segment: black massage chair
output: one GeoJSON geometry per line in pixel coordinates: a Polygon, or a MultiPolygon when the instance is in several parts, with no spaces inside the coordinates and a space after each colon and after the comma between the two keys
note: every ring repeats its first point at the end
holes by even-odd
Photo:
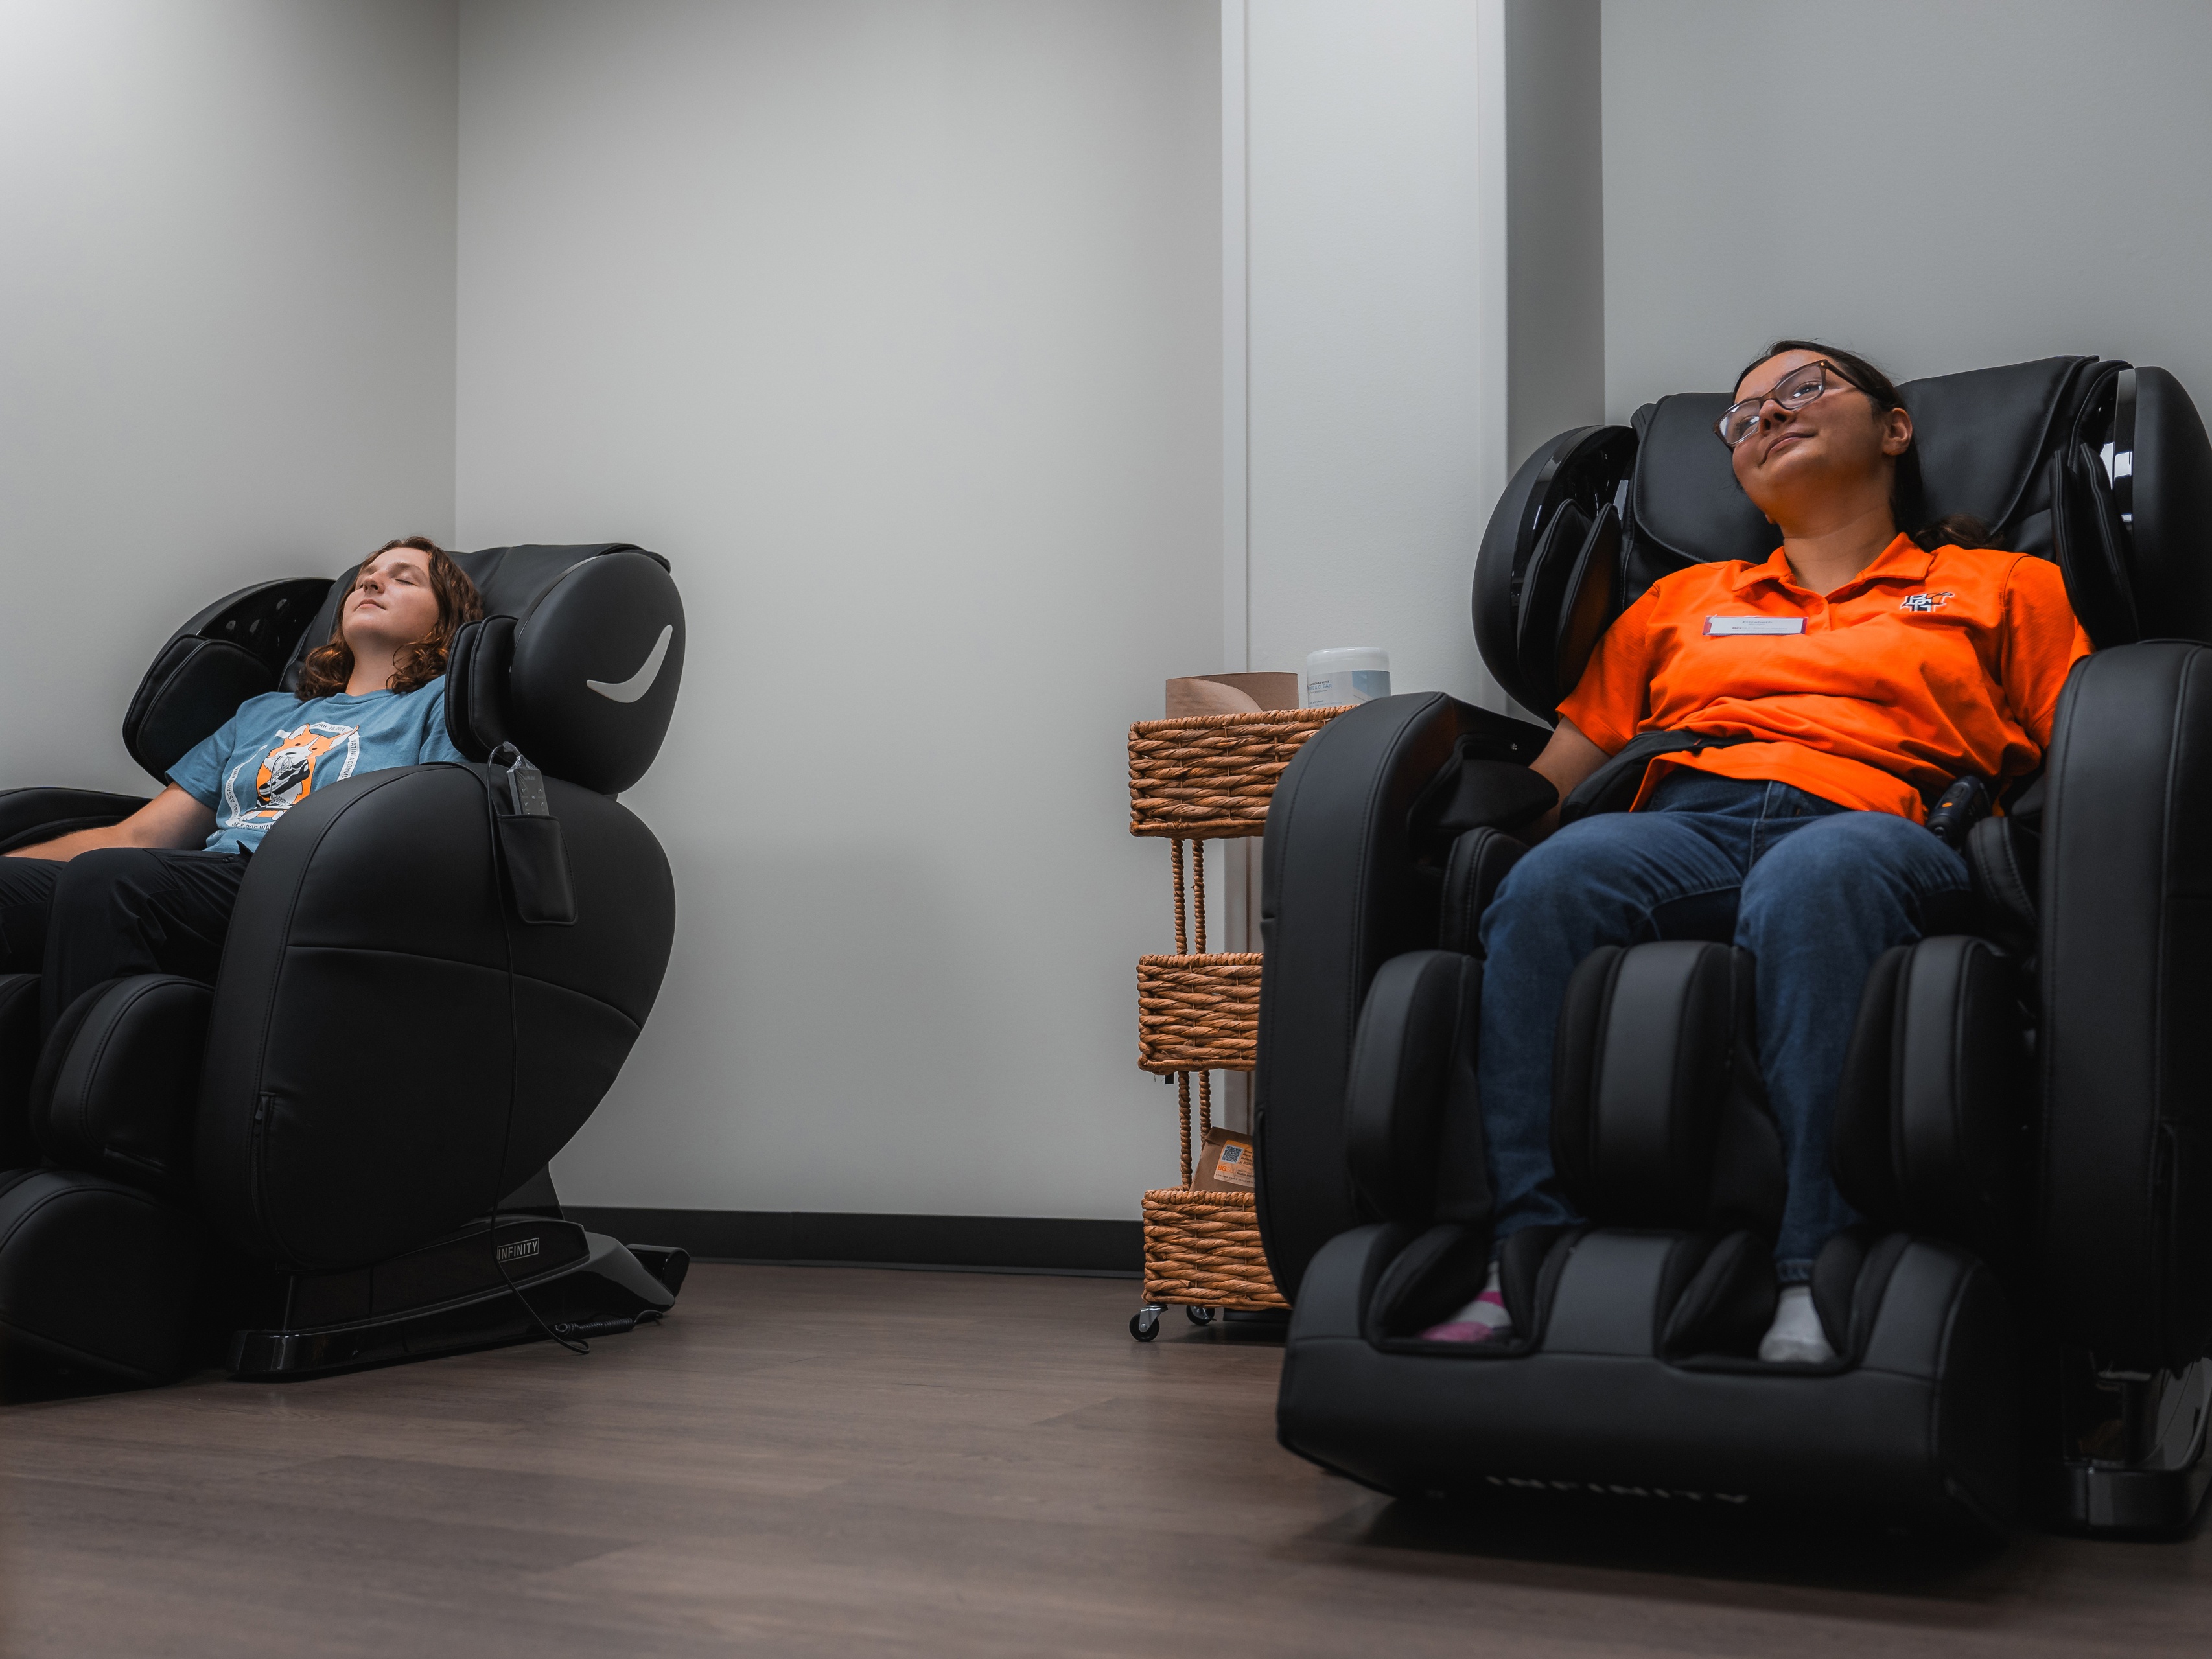
{"type": "MultiPolygon", "coordinates": [[[[155,1383],[210,1361],[245,1377],[296,1376],[525,1339],[622,1332],[671,1308],[688,1262],[681,1250],[621,1244],[563,1219],[546,1168],[606,1094],[655,1000],[673,940],[673,883],[654,836],[615,799],[647,769],[665,738],[682,678],[684,612],[665,559],[628,544],[504,547],[457,556],[483,594],[487,616],[456,635],[446,674],[449,733],[474,762],[382,770],[321,786],[272,827],[246,869],[214,988],[169,975],[117,979],[78,998],[42,1045],[35,975],[0,976],[0,1362],[101,1386],[155,1383]]],[[[347,576],[268,582],[230,595],[190,620],[164,647],[130,703],[123,732],[131,755],[156,779],[251,696],[295,685],[305,653],[329,638],[347,576]]],[[[140,799],[60,787],[0,792],[0,850],[128,816],[140,799]]]]}
{"type": "MultiPolygon", "coordinates": [[[[2185,392],[2163,370],[2070,356],[1922,380],[1902,388],[1917,431],[1917,523],[1970,513],[1995,526],[1999,544],[2057,561],[2096,649],[2068,682],[2042,775],[1956,836],[1975,879],[1972,927],[1886,955],[1857,1006],[1835,1128],[1834,1174],[1863,1219],[1820,1255],[1811,1290],[1838,1360],[1816,1371],[1754,1358],[1778,1297],[1771,1258],[1783,1173],[1749,1040],[1749,961],[1723,939],[1662,939],[1593,953],[1566,991],[1555,1052],[1554,1164],[1589,1224],[1513,1235],[1500,1263],[1516,1334],[1498,1346],[1425,1345],[1414,1337],[1481,1288],[1492,1219],[1474,1081],[1483,908],[1525,846],[1513,836],[1556,799],[1528,765],[1549,731],[1433,693],[1369,702],[1330,723],[1297,754],[1276,793],[1263,845],[1265,958],[1256,1085],[1258,1215],[1274,1278],[1294,1303],[1278,1409],[1285,1447],[1391,1494],[1468,1497],[1515,1489],[1616,1493],[1650,1505],[1806,1507],[1999,1527],[2025,1504],[2047,1523],[2127,1532],[2185,1526],[2206,1489],[2212,1319],[2212,447],[2185,392]]],[[[1765,559],[1779,538],[1739,489],[1711,425],[1728,397],[1669,396],[1619,426],[1570,431],[1527,460],[1494,512],[1477,557],[1473,620],[1483,660],[1521,708],[1552,719],[1606,626],[1656,579],[1698,560],[1765,559]]],[[[1567,817],[1628,805],[1645,760],[1607,766],[1563,805],[1567,817]]]]}

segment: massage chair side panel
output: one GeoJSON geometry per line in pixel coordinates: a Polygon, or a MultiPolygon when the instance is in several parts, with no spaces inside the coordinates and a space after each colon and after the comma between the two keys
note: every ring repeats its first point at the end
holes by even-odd
{"type": "Polygon", "coordinates": [[[2060,559],[2086,626],[2169,636],[2102,649],[2076,668],[2062,698],[2047,763],[2039,894],[2043,1099],[2040,1251],[2052,1291],[2080,1312],[2075,1337],[2106,1368],[2179,1371],[2212,1346],[2212,557],[2203,528],[2212,521],[2212,442],[2187,392],[2162,368],[2120,369],[2106,383],[2057,466],[2060,559]]]}
{"type": "Polygon", "coordinates": [[[2071,1334],[2107,1366],[2179,1370],[2212,1347],[2212,647],[2160,641],[2101,652],[2078,667],[2062,701],[2051,753],[2041,873],[2042,1258],[2052,1295],[2070,1310],[2071,1334]]]}
{"type": "Polygon", "coordinates": [[[203,1212],[236,1249],[289,1269],[315,1272],[355,1267],[394,1254],[479,1216],[562,1148],[610,1088],[654,1001],[673,939],[674,890],[665,856],[647,829],[617,802],[555,779],[546,782],[576,902],[574,926],[527,926],[516,919],[495,848],[489,799],[506,785],[497,769],[438,765],[372,773],[316,792],[270,832],[241,887],[215,997],[200,1096],[195,1165],[203,1212]]]}
{"type": "MultiPolygon", "coordinates": [[[[649,768],[664,738],[681,681],[684,617],[665,560],[625,544],[508,546],[459,556],[483,598],[487,617],[456,635],[447,675],[448,730],[462,752],[479,760],[511,742],[543,769],[554,830],[532,830],[540,852],[553,844],[573,895],[574,923],[534,925],[521,888],[530,863],[512,821],[508,776],[497,767],[441,765],[373,774],[316,793],[271,830],[241,887],[212,1016],[198,1134],[199,1194],[210,1220],[248,1255],[298,1271],[335,1271],[376,1261],[481,1215],[562,1147],[609,1089],[655,999],[673,941],[674,890],[665,855],[644,824],[611,798],[649,768]]],[[[303,635],[284,678],[333,623],[343,578],[303,635]]]]}
{"type": "Polygon", "coordinates": [[[1327,1240],[1365,1219],[1348,1174],[1344,1106],[1355,1029],[1370,983],[1386,959],[1436,942],[1439,881],[1419,870],[1412,819],[1416,802],[1452,759],[1462,738],[1498,719],[1439,693],[1379,699],[1338,717],[1304,745],[1279,781],[1270,807],[1263,848],[1263,965],[1254,1115],[1260,1170],[1256,1208],[1272,1274],[1292,1301],[1307,1263],[1327,1240]]]}

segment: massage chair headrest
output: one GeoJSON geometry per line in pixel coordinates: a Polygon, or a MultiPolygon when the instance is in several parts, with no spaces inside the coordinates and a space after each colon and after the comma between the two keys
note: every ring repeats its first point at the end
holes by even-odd
{"type": "MultiPolygon", "coordinates": [[[[2164,369],[2069,356],[1915,380],[1899,387],[1916,425],[1906,485],[1911,532],[1952,514],[1971,514],[1990,525],[1996,545],[2060,562],[2077,612],[2100,647],[2153,633],[2212,639],[2212,570],[2197,528],[2212,513],[2212,442],[2185,389],[2164,369]]],[[[1780,537],[1735,483],[1729,453],[1711,429],[1731,392],[1670,395],[1636,410],[1631,427],[1591,427],[1565,433],[1527,459],[1497,505],[1480,544],[1474,593],[1474,630],[1486,665],[1522,706],[1548,711],[1571,690],[1601,629],[1655,580],[1695,562],[1766,559],[1780,537]]]]}
{"type": "MultiPolygon", "coordinates": [[[[544,772],[608,795],[627,789],[649,769],[665,738],[680,685],[684,651],[684,607],[664,558],[627,544],[506,546],[454,556],[483,598],[485,617],[459,630],[451,646],[446,677],[448,734],[465,756],[482,760],[509,741],[544,772]]],[[[353,573],[340,577],[301,640],[281,683],[291,690],[307,650],[328,639],[353,573]]]]}
{"type": "Polygon", "coordinates": [[[1596,950],[1577,967],[1565,992],[1555,1041],[1553,1150],[1557,1175],[1586,1215],[1603,1224],[1693,1230],[1722,1219],[1763,1225],[1778,1212],[1781,1176],[1778,1140],[1759,1101],[1753,1040],[1753,961],[1748,952],[1717,943],[1675,940],[1596,950]]]}
{"type": "MultiPolygon", "coordinates": [[[[2088,357],[2062,356],[1906,382],[1898,389],[1913,418],[1920,500],[1912,530],[1950,514],[1969,514],[2008,533],[2008,547],[2048,556],[2052,545],[2042,464],[2054,445],[2069,435],[2084,402],[2127,366],[2088,357]]],[[[1671,395],[1637,410],[1632,421],[1640,442],[1630,495],[1637,533],[1674,565],[1715,560],[1765,560],[1779,543],[1779,534],[1743,493],[1734,477],[1731,455],[1711,429],[1734,394],[1719,392],[1671,395]]]]}

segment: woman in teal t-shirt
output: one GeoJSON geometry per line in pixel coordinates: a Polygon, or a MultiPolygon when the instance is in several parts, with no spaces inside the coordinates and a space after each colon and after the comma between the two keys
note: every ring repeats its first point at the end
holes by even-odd
{"type": "Polygon", "coordinates": [[[79,994],[108,979],[137,973],[173,973],[212,982],[246,860],[274,823],[316,789],[358,773],[462,757],[446,732],[443,673],[453,634],[483,613],[479,595],[459,566],[428,538],[411,537],[388,543],[359,567],[328,641],[305,658],[296,693],[276,692],[249,699],[224,726],[174,764],[163,792],[121,823],[66,835],[0,858],[0,971],[44,973],[43,1015],[48,1030],[79,994]]]}

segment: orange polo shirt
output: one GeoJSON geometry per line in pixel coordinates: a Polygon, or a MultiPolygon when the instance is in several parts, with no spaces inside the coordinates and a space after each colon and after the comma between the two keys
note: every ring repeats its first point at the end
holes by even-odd
{"type": "Polygon", "coordinates": [[[2057,702],[2071,665],[2092,649],[2073,614],[2057,565],[2029,556],[1946,545],[1929,554],[1901,533],[1862,573],[1825,596],[1796,586],[1782,550],[1760,564],[1741,561],[1701,564],[1662,578],[1626,611],[1606,634],[1560,714],[1609,754],[1648,730],[1747,735],[1759,740],[1653,763],[1635,805],[1675,765],[1745,781],[1778,781],[1848,808],[1891,812],[1924,822],[1924,800],[1966,772],[1999,781],[2034,769],[2048,743],[2057,702]]]}

